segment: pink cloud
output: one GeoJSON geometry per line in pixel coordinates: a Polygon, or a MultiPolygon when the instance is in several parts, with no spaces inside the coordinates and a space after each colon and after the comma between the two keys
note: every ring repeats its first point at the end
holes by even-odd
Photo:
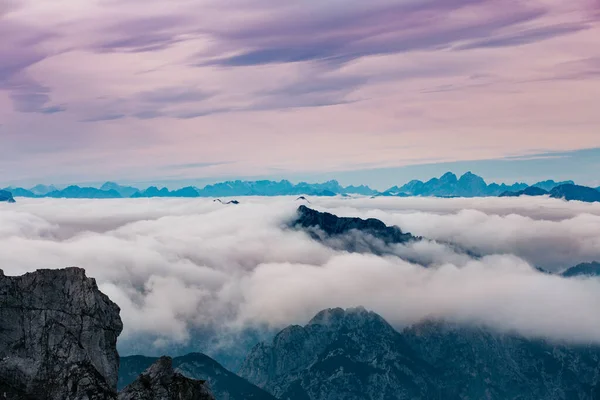
{"type": "Polygon", "coordinates": [[[216,176],[267,174],[275,169],[286,172],[352,169],[359,165],[392,166],[439,160],[479,159],[529,153],[534,149],[561,150],[600,146],[600,118],[594,106],[600,92],[597,40],[600,28],[590,14],[599,11],[598,2],[578,1],[566,5],[556,0],[537,2],[487,0],[371,1],[283,3],[264,0],[239,0],[233,3],[183,0],[166,10],[163,2],[80,2],[64,0],[58,10],[30,0],[17,9],[0,9],[0,35],[11,39],[0,42],[0,170],[17,180],[60,176],[63,180],[101,179],[125,177],[140,179],[164,175],[163,165],[211,163],[201,174],[216,176]],[[15,168],[22,158],[29,161],[15,168]]]}

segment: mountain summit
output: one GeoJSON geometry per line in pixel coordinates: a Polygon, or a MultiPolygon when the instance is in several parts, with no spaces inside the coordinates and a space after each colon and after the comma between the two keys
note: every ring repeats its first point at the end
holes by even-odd
{"type": "Polygon", "coordinates": [[[279,398],[289,400],[380,400],[477,399],[564,400],[568,399],[593,400],[600,398],[600,346],[568,346],[506,334],[501,334],[476,326],[467,327],[443,322],[426,321],[399,332],[378,315],[363,308],[347,309],[338,308],[321,311],[305,326],[294,325],[284,329],[271,342],[257,345],[248,356],[240,371],[240,375],[279,398]]]}

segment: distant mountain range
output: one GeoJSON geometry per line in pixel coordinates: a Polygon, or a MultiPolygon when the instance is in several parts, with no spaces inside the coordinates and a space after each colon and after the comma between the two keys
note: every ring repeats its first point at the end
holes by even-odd
{"type": "Polygon", "coordinates": [[[482,197],[495,196],[512,197],[524,195],[533,196],[547,195],[568,200],[600,201],[600,193],[597,189],[575,185],[573,181],[556,182],[551,180],[536,183],[530,186],[524,183],[515,183],[511,185],[493,183],[487,184],[484,179],[470,172],[459,177],[449,172],[438,178],[434,178],[427,181],[413,180],[400,187],[396,186],[380,192],[364,185],[344,187],[335,180],[314,184],[303,182],[294,184],[287,180],[275,181],[266,180],[254,181],[229,181],[206,186],[202,188],[190,186],[174,190],[152,186],[145,189],[120,185],[114,182],[107,182],[99,188],[72,185],[63,189],[52,186],[38,185],[29,189],[17,187],[4,188],[15,197],[83,198],[94,198],[105,199],[109,198],[198,197],[280,196],[347,196],[351,195],[372,196],[389,196],[406,197],[411,196],[434,197],[482,197]]]}

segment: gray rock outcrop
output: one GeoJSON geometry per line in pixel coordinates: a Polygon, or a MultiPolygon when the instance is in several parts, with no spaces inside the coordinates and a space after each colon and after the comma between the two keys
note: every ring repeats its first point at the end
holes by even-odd
{"type": "Polygon", "coordinates": [[[60,270],[41,270],[16,277],[5,276],[0,269],[0,398],[19,400],[23,399],[50,400],[103,400],[116,398],[116,387],[118,376],[119,358],[116,348],[117,337],[122,331],[119,307],[100,291],[94,279],[86,277],[84,269],[68,268],[60,270]]]}
{"type": "Polygon", "coordinates": [[[203,381],[199,380],[190,379],[174,371],[171,357],[162,357],[152,365],[132,383],[123,389],[119,394],[118,399],[121,400],[215,400],[203,381]]]}

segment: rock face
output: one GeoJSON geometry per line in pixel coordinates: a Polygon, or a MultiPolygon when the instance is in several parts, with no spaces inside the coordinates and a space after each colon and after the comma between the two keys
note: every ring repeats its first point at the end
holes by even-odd
{"type": "MultiPolygon", "coordinates": [[[[172,364],[175,371],[189,378],[206,381],[216,399],[239,400],[277,400],[272,395],[226,369],[213,359],[203,354],[197,353],[192,353],[185,356],[173,358],[172,364]]],[[[157,358],[146,357],[142,356],[121,357],[121,365],[119,373],[119,387],[126,386],[138,377],[144,370],[157,361],[157,358]]]]}
{"type": "Polygon", "coordinates": [[[174,371],[171,357],[162,357],[140,375],[138,379],[121,391],[118,396],[118,400],[216,400],[206,386],[204,381],[189,379],[174,371]]]}
{"type": "Polygon", "coordinates": [[[0,202],[4,202],[15,203],[15,201],[11,192],[4,190],[0,190],[0,202]]]}
{"type": "Polygon", "coordinates": [[[375,254],[385,254],[385,245],[399,244],[421,239],[403,231],[396,226],[387,226],[382,221],[375,219],[368,219],[341,217],[328,213],[316,211],[301,204],[297,211],[297,218],[289,224],[294,228],[306,230],[313,239],[325,242],[330,246],[353,252],[371,252],[375,254]]]}
{"type": "Polygon", "coordinates": [[[417,399],[513,400],[564,399],[592,400],[600,398],[600,348],[587,346],[571,347],[510,335],[498,334],[479,327],[464,327],[438,322],[425,322],[398,333],[378,315],[360,308],[348,310],[336,309],[322,311],[304,327],[292,326],[281,331],[270,344],[260,344],[249,354],[239,374],[282,400],[372,400],[417,399]]]}
{"type": "Polygon", "coordinates": [[[118,306],[98,290],[95,280],[86,277],[84,269],[69,268],[61,270],[40,270],[17,277],[7,277],[0,270],[0,390],[8,399],[53,399],[78,400],[115,399],[118,374],[119,358],[116,348],[116,340],[122,329],[118,306]]]}

